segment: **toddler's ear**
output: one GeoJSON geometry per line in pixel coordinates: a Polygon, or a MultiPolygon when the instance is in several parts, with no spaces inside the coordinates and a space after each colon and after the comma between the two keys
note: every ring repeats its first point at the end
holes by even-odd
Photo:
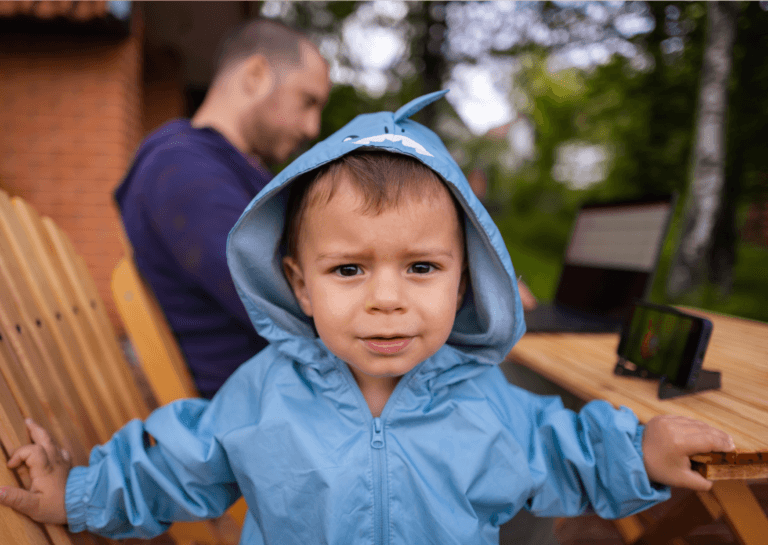
{"type": "Polygon", "coordinates": [[[287,256],[283,258],[283,266],[285,275],[303,312],[309,317],[312,317],[312,307],[302,269],[296,259],[291,256],[287,256]]]}

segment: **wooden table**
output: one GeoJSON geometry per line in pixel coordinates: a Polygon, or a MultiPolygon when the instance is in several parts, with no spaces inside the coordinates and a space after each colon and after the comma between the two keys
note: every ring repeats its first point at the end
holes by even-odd
{"type": "Polygon", "coordinates": [[[617,407],[623,405],[631,408],[643,423],[659,414],[678,414],[704,421],[729,433],[734,439],[738,456],[716,457],[709,461],[724,464],[710,469],[709,476],[718,476],[711,492],[694,494],[695,501],[688,502],[686,513],[678,513],[645,530],[636,543],[660,544],[723,516],[740,543],[747,545],[765,545],[768,541],[768,520],[744,479],[768,478],[768,349],[768,324],[691,309],[683,310],[707,317],[713,322],[713,331],[702,369],[722,371],[722,389],[666,400],[657,399],[658,382],[614,375],[613,370],[617,360],[616,350],[620,336],[616,334],[527,333],[508,355],[509,360],[527,367],[584,400],[605,399],[617,407]]]}

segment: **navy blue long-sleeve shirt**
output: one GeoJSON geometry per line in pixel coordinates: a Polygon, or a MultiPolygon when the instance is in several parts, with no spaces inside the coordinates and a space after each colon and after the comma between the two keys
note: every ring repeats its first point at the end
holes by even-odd
{"type": "Polygon", "coordinates": [[[153,290],[178,341],[199,390],[204,397],[211,397],[235,369],[266,346],[266,341],[257,335],[235,290],[226,261],[225,250],[227,235],[251,200],[273,176],[255,160],[243,154],[214,129],[194,129],[187,120],[173,120],[153,132],[140,145],[130,169],[115,193],[127,235],[133,247],[136,265],[153,290]]]}

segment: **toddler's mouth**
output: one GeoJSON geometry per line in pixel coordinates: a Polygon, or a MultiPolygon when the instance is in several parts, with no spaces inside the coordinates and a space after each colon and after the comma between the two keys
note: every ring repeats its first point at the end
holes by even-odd
{"type": "Polygon", "coordinates": [[[367,348],[374,352],[381,354],[395,354],[405,349],[412,341],[413,337],[395,336],[397,337],[372,337],[364,338],[363,340],[367,348]]]}

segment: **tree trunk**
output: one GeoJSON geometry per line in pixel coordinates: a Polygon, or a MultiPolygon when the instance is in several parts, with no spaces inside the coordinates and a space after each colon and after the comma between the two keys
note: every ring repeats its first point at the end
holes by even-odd
{"type": "Polygon", "coordinates": [[[707,256],[713,243],[717,218],[722,200],[725,170],[725,139],[728,85],[733,59],[733,46],[735,39],[738,4],[726,2],[707,2],[708,25],[702,69],[693,157],[693,174],[687,199],[679,245],[667,281],[667,295],[674,297],[698,287],[707,276],[707,256]]]}
{"type": "MultiPolygon", "coordinates": [[[[423,69],[420,76],[421,84],[421,95],[441,90],[446,74],[447,68],[443,50],[446,32],[445,15],[446,1],[435,1],[433,2],[423,2],[418,6],[412,8],[412,16],[418,20],[421,32],[412,45],[411,54],[423,60],[423,69]]],[[[434,128],[438,105],[433,102],[418,112],[413,119],[434,128]]]]}

